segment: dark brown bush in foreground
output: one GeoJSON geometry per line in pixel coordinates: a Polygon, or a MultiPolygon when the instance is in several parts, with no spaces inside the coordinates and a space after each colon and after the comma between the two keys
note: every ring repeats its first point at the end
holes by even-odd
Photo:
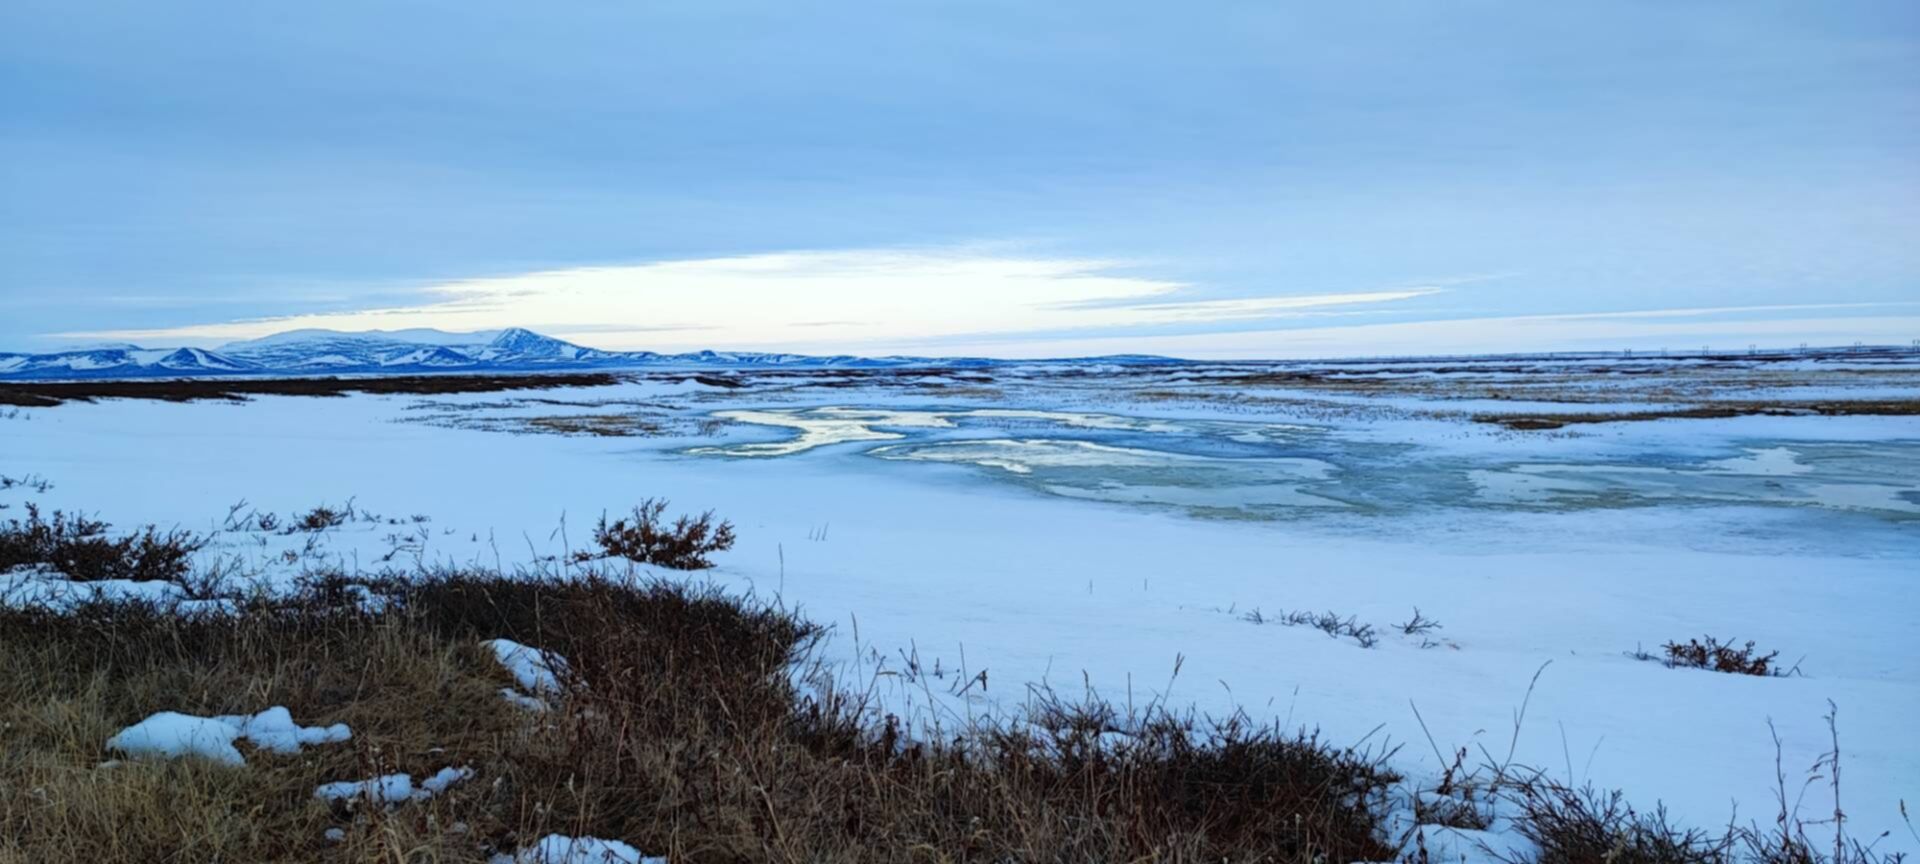
{"type": "Polygon", "coordinates": [[[46,519],[36,504],[26,504],[26,520],[9,520],[0,526],[0,573],[19,567],[42,566],[61,572],[74,581],[95,581],[115,579],[139,581],[180,580],[187,572],[192,554],[204,546],[205,540],[188,532],[178,530],[163,532],[150,525],[120,538],[109,537],[107,523],[58,511],[46,519]]]}
{"type": "Polygon", "coordinates": [[[708,556],[731,548],[736,540],[732,523],[723,520],[716,522],[712,511],[693,516],[679,516],[670,526],[662,521],[669,501],[649,498],[641,502],[630,515],[611,522],[603,514],[596,527],[594,541],[600,548],[600,553],[586,552],[575,553],[575,562],[584,563],[600,558],[620,558],[637,563],[682,570],[706,569],[713,566],[708,556]]]}
{"type": "Polygon", "coordinates": [[[1523,787],[1520,796],[1523,812],[1518,831],[1538,846],[1537,864],[1718,864],[1731,861],[1732,838],[1697,830],[1682,830],[1671,825],[1663,808],[1642,814],[1626,803],[1620,792],[1602,792],[1543,783],[1523,787]]]}
{"type": "MultiPolygon", "coordinates": [[[[1517,832],[1537,846],[1536,853],[1517,859],[1516,864],[1902,864],[1905,856],[1877,852],[1873,845],[1847,836],[1845,815],[1836,811],[1829,820],[1805,822],[1783,801],[1773,829],[1734,826],[1715,831],[1675,827],[1661,807],[1645,813],[1627,804],[1619,791],[1603,792],[1589,788],[1574,789],[1542,779],[1520,784],[1514,795],[1521,810],[1514,822],[1517,832]],[[1810,827],[1830,832],[1830,837],[1811,837],[1810,827]]],[[[1834,763],[1825,761],[1820,770],[1830,769],[1834,763]]]]}

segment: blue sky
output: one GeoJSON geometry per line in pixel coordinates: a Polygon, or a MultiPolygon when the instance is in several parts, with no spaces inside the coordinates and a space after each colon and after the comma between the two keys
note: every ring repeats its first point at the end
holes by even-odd
{"type": "Polygon", "coordinates": [[[605,348],[728,348],[1023,355],[1143,350],[1203,357],[1920,340],[1920,6],[1910,2],[1093,2],[405,2],[249,3],[8,0],[0,23],[0,348],[40,350],[101,340],[207,345],[294,327],[530,327],[605,348]]]}

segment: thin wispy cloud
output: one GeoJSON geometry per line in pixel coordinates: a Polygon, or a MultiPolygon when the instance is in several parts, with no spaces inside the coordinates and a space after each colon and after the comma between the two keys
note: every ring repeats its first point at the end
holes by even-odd
{"type": "Polygon", "coordinates": [[[928,346],[963,335],[1116,331],[1268,320],[1320,309],[1391,304],[1441,292],[1432,286],[1340,293],[1314,293],[1194,300],[1186,283],[1126,274],[1120,261],[1014,256],[974,252],[852,250],[785,253],[556,270],[432,285],[422,290],[423,302],[403,306],[148,329],[56,333],[59,338],[214,344],[300,328],[351,330],[425,328],[467,332],[522,325],[563,337],[590,335],[595,346],[620,349],[786,348],[831,344],[852,348],[928,346]]]}
{"type": "MultiPolygon", "coordinates": [[[[1505,352],[1719,350],[1736,352],[1754,346],[1843,345],[1859,341],[1877,344],[1905,344],[1920,334],[1920,303],[1890,302],[1635,310],[1556,315],[1462,317],[1449,319],[1245,329],[1197,334],[1062,337],[1051,340],[1040,353],[1067,355],[1143,352],[1198,359],[1365,357],[1391,355],[1460,355],[1505,352]]],[[[954,353],[972,353],[992,346],[992,342],[953,343],[954,353]]]]}

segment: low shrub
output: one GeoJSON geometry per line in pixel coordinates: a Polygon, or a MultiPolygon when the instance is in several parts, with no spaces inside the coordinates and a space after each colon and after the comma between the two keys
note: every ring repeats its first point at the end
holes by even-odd
{"type": "Polygon", "coordinates": [[[110,537],[107,524],[78,514],[70,515],[57,510],[47,519],[36,504],[28,503],[26,520],[10,520],[0,527],[0,573],[19,567],[41,566],[60,572],[73,581],[125,580],[138,581],[178,581],[187,574],[193,554],[206,546],[206,539],[182,530],[161,531],[151,524],[119,538],[110,537]]]}
{"type": "Polygon", "coordinates": [[[18,487],[34,492],[44,494],[53,488],[53,483],[34,473],[19,477],[0,475],[0,492],[18,487]]]}
{"type": "Polygon", "coordinates": [[[1404,635],[1411,636],[1422,636],[1439,631],[1444,628],[1440,622],[1423,615],[1419,608],[1415,607],[1411,618],[1394,626],[1404,635]]]}
{"type": "Polygon", "coordinates": [[[344,525],[352,515],[351,505],[344,509],[336,509],[326,505],[320,505],[293,520],[286,528],[287,533],[306,532],[310,533],[323,531],[344,525]]]}
{"type": "Polygon", "coordinates": [[[595,529],[594,542],[601,548],[599,553],[583,551],[574,554],[575,563],[585,563],[602,558],[621,558],[637,563],[682,570],[706,569],[713,566],[709,555],[732,548],[735,541],[734,526],[728,521],[715,521],[712,510],[693,516],[680,516],[669,526],[662,521],[669,502],[663,499],[646,499],[636,506],[630,516],[609,522],[603,514],[595,529]]]}
{"type": "Polygon", "coordinates": [[[1522,786],[1518,796],[1522,816],[1516,820],[1516,831],[1537,846],[1537,856],[1527,859],[1528,864],[1726,864],[1732,860],[1733,839],[1696,829],[1684,830],[1673,826],[1662,807],[1645,814],[1626,804],[1620,791],[1599,792],[1589,788],[1575,789],[1551,783],[1535,783],[1522,786]]]}
{"type": "Polygon", "coordinates": [[[1757,653],[1754,642],[1750,641],[1737,648],[1733,640],[1720,641],[1709,635],[1698,640],[1691,639],[1684,643],[1669,642],[1662,646],[1665,653],[1664,663],[1671,668],[1705,669],[1725,673],[1758,676],[1769,676],[1784,674],[1774,665],[1779,655],[1777,651],[1762,655],[1757,653]]]}
{"type": "Polygon", "coordinates": [[[1379,642],[1379,631],[1371,624],[1359,622],[1355,616],[1344,617],[1333,611],[1319,613],[1283,610],[1271,615],[1256,608],[1241,616],[1243,620],[1256,625],[1275,624],[1291,627],[1309,627],[1320,630],[1331,638],[1349,638],[1362,648],[1374,648],[1379,642]]]}

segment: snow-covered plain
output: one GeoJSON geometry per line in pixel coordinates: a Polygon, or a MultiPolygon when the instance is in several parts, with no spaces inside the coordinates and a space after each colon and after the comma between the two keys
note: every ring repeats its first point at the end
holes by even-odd
{"type": "Polygon", "coordinates": [[[325,560],[360,571],[442,564],[561,567],[599,516],[660,495],[681,511],[715,510],[738,525],[740,544],[695,578],[785,601],[836,630],[829,652],[850,687],[878,681],[884,708],[949,725],[980,713],[1018,711],[1036,684],[1139,703],[1157,697],[1217,714],[1235,709],[1375,748],[1402,744],[1393,764],[1418,781],[1442,770],[1432,746],[1507,756],[1516,710],[1539,672],[1513,757],[1558,779],[1618,789],[1700,827],[1773,819],[1776,727],[1787,771],[1800,774],[1832,747],[1824,716],[1837,705],[1850,831],[1861,838],[1892,830],[1880,850],[1915,849],[1899,805],[1920,795],[1920,420],[1910,416],[1768,416],[1605,423],[1526,433],[1469,421],[1479,411],[1620,411],[1785,390],[1821,399],[1916,397],[1920,377],[1900,368],[1863,378],[1808,372],[1700,387],[1679,367],[1664,375],[1542,385],[1522,370],[1462,387],[1433,374],[1347,390],[1250,381],[1238,373],[1029,375],[825,376],[742,374],[724,387],[658,374],[603,388],[445,396],[262,397],[246,403],[76,402],[0,419],[0,475],[45,477],[53,488],[0,490],[0,502],[89,511],[124,527],[151,522],[217,533],[203,559],[223,559],[270,582],[325,560]],[[1755,641],[1801,674],[1767,679],[1674,669],[1627,655],[1704,634],[1755,641]],[[348,501],[383,518],[298,537],[225,527],[231,506],[284,515],[348,501]],[[1295,611],[1334,612],[1375,626],[1383,636],[1371,648],[1309,628],[1252,623],[1295,611]],[[1421,637],[1395,630],[1416,608],[1445,628],[1421,637]],[[283,552],[313,543],[296,566],[283,552]]]}

